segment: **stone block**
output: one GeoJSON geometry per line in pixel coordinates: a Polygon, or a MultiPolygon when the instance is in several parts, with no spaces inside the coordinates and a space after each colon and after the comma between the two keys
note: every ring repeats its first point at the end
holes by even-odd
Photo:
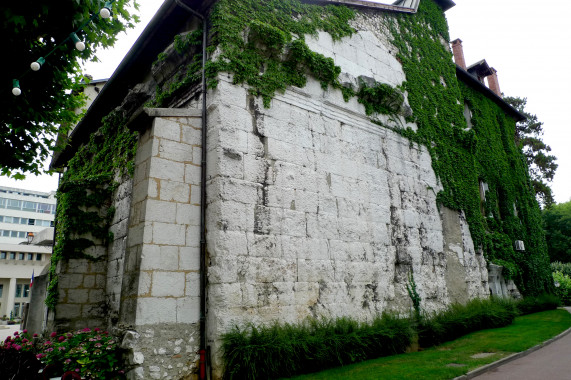
{"type": "Polygon", "coordinates": [[[161,139],[159,145],[159,157],[172,161],[188,163],[193,161],[193,146],[187,144],[169,140],[161,139]]]}
{"type": "Polygon", "coordinates": [[[135,321],[136,325],[143,325],[163,323],[173,323],[177,322],[177,299],[171,298],[145,297],[147,298],[140,298],[137,300],[136,311],[136,319],[135,321]]]}
{"type": "Polygon", "coordinates": [[[185,276],[184,272],[154,271],[152,277],[152,288],[151,295],[154,297],[180,297],[184,296],[185,286],[185,276]]]}
{"type": "Polygon", "coordinates": [[[200,185],[201,181],[201,173],[202,169],[200,165],[194,164],[187,164],[186,166],[185,164],[185,169],[184,182],[188,184],[195,185],[200,185]]]}
{"type": "Polygon", "coordinates": [[[154,120],[152,133],[154,137],[162,138],[174,141],[181,141],[181,127],[179,123],[171,118],[156,117],[154,120]]]}
{"type": "Polygon", "coordinates": [[[201,128],[197,128],[189,125],[181,125],[182,135],[181,142],[193,146],[201,146],[202,142],[202,133],[201,128]]]}
{"type": "Polygon", "coordinates": [[[197,272],[193,272],[189,273],[186,273],[186,281],[185,296],[199,297],[200,295],[200,274],[197,272]]]}
{"type": "Polygon", "coordinates": [[[153,158],[150,163],[149,177],[174,181],[179,182],[183,181],[185,164],[181,162],[176,162],[168,160],[161,158],[153,158]]]}
{"type": "Polygon", "coordinates": [[[180,204],[176,204],[176,223],[179,224],[198,226],[200,226],[200,206],[189,204],[184,204],[178,203],[180,204]]]}
{"type": "Polygon", "coordinates": [[[189,270],[200,270],[200,251],[199,247],[179,247],[179,265],[178,269],[186,271],[189,270]]]}
{"type": "Polygon", "coordinates": [[[142,252],[140,260],[140,266],[141,270],[178,270],[178,247],[174,246],[163,246],[148,244],[142,246],[142,252]]]}
{"type": "Polygon", "coordinates": [[[176,315],[177,323],[198,323],[200,319],[200,297],[185,297],[176,299],[176,315]]]}
{"type": "Polygon", "coordinates": [[[183,225],[155,222],[152,226],[152,243],[160,245],[170,245],[185,246],[185,226],[183,225]]]}
{"type": "MultiPolygon", "coordinates": [[[[165,180],[160,180],[160,200],[163,201],[171,202],[190,203],[190,185],[184,182],[165,180]]],[[[178,178],[182,181],[183,179],[182,177],[178,178]]]]}
{"type": "MultiPolygon", "coordinates": [[[[175,223],[176,208],[176,204],[169,201],[163,200],[158,200],[148,199],[144,201],[142,206],[143,208],[141,217],[142,217],[144,221],[150,222],[154,222],[175,223]]],[[[162,193],[162,185],[161,183],[161,195],[162,193]]],[[[169,182],[167,181],[160,181],[163,182],[169,182]]]]}

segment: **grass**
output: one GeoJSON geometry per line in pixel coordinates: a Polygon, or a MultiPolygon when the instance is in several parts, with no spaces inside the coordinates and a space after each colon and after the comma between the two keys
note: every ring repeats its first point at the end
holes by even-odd
{"type": "Polygon", "coordinates": [[[571,314],[565,310],[551,310],[538,313],[517,317],[512,325],[501,328],[477,331],[455,340],[420,352],[390,356],[327,370],[317,373],[292,378],[298,380],[337,379],[416,379],[451,379],[484,365],[495,361],[514,353],[523,351],[551,338],[571,327],[571,314]],[[475,359],[470,356],[480,353],[494,353],[486,358],[475,359]],[[465,365],[461,367],[448,366],[451,365],[465,365]]]}

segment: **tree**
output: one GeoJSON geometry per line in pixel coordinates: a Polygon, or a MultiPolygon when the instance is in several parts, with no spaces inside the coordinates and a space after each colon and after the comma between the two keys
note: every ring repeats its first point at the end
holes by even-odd
{"type": "MultiPolygon", "coordinates": [[[[39,174],[42,170],[42,164],[55,148],[55,141],[58,131],[65,132],[80,118],[75,112],[83,103],[83,96],[80,90],[83,77],[80,70],[79,60],[97,61],[96,50],[114,45],[118,33],[134,26],[139,18],[129,12],[127,6],[131,0],[110,0],[112,17],[106,19],[96,16],[106,4],[104,0],[22,0],[17,1],[2,1],[0,7],[3,56],[0,77],[0,152],[0,174],[20,179],[27,173],[39,174]],[[74,31],[87,47],[83,51],[75,50],[71,35],[74,31]],[[41,57],[46,58],[39,71],[30,70],[30,64],[41,57]],[[11,91],[15,80],[19,81],[21,96],[14,96],[11,91]]],[[[138,9],[136,1],[132,5],[138,9]]]]}
{"type": "Polygon", "coordinates": [[[552,191],[548,183],[552,181],[558,166],[555,162],[557,157],[549,154],[551,148],[542,141],[543,131],[543,123],[538,120],[537,116],[526,112],[527,98],[511,97],[504,97],[503,99],[528,118],[524,121],[516,124],[515,142],[522,149],[527,161],[532,184],[534,188],[539,203],[543,205],[548,206],[554,203],[552,191]]]}
{"type": "Polygon", "coordinates": [[[545,209],[542,214],[548,249],[549,256],[551,261],[571,262],[571,201],[565,203],[557,204],[545,209]]]}

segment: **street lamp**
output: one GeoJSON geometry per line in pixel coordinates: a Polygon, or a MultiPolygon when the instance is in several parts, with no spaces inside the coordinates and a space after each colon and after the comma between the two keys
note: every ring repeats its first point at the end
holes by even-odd
{"type": "Polygon", "coordinates": [[[28,232],[27,235],[27,239],[28,245],[31,244],[34,238],[34,233],[32,232],[28,232]]]}

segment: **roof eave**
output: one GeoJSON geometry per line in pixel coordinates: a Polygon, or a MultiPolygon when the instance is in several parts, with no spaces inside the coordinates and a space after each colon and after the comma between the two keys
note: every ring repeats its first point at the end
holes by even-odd
{"type": "Polygon", "coordinates": [[[526,116],[517,110],[512,106],[505,101],[499,96],[482,83],[476,78],[468,72],[461,67],[456,64],[456,69],[457,77],[464,82],[474,88],[478,90],[501,107],[505,111],[518,122],[526,120],[526,116]]]}

